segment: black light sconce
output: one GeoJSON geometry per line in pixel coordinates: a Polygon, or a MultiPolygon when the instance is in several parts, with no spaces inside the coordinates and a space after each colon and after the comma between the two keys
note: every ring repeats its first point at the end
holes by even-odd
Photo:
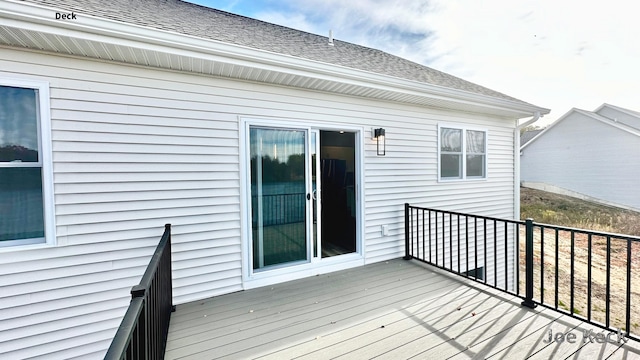
{"type": "Polygon", "coordinates": [[[373,136],[376,140],[377,144],[377,155],[382,156],[386,155],[385,140],[385,129],[383,128],[378,128],[373,130],[373,136]]]}

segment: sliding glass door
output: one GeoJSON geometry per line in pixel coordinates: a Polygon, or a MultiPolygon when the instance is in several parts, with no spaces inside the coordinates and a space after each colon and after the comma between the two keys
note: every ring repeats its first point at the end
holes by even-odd
{"type": "Polygon", "coordinates": [[[355,162],[355,132],[331,131],[308,128],[280,128],[261,125],[249,125],[251,224],[250,256],[252,273],[306,263],[320,263],[324,259],[357,252],[356,229],[355,162]]]}

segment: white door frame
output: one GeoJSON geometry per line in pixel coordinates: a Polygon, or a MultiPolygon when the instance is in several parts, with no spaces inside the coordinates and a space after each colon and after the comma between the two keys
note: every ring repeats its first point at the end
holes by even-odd
{"type": "MultiPolygon", "coordinates": [[[[323,273],[364,265],[364,248],[363,244],[364,234],[364,167],[363,163],[364,149],[364,128],[356,126],[347,126],[340,124],[317,123],[299,120],[289,120],[249,117],[239,116],[239,143],[241,232],[242,264],[242,274],[243,288],[246,289],[273,284],[323,273]],[[313,255],[313,241],[311,236],[310,247],[310,261],[306,263],[256,272],[251,269],[253,265],[250,242],[251,238],[250,180],[250,167],[249,130],[250,126],[297,129],[306,129],[310,135],[312,129],[335,131],[342,130],[355,133],[356,189],[357,204],[356,215],[356,252],[339,256],[321,259],[321,256],[314,260],[313,255]]],[[[307,140],[307,154],[310,141],[307,140]]]]}

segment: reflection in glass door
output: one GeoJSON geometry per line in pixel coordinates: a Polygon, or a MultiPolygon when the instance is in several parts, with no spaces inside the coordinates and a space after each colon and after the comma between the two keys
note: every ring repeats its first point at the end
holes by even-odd
{"type": "Polygon", "coordinates": [[[307,130],[298,130],[250,127],[251,205],[253,271],[289,264],[309,261],[307,230],[307,175],[306,150],[307,130]]]}

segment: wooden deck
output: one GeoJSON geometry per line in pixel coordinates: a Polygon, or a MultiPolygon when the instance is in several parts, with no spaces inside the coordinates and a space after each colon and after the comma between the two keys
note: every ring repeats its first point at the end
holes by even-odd
{"type": "Polygon", "coordinates": [[[520,306],[520,300],[466,280],[411,261],[395,260],[348,270],[231,294],[179,306],[171,319],[165,359],[331,359],[335,358],[348,359],[457,359],[480,358],[503,359],[640,359],[640,344],[632,340],[621,346],[614,335],[609,343],[583,342],[584,330],[608,334],[600,329],[550,310],[539,307],[533,310],[520,306]],[[576,334],[575,343],[559,342],[544,343],[550,331],[576,334]]]}

